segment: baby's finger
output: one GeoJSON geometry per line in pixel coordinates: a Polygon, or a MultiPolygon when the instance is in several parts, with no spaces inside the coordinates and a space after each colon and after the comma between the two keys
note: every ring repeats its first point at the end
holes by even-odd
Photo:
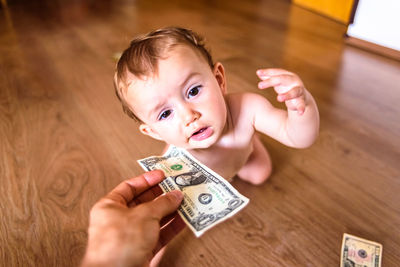
{"type": "Polygon", "coordinates": [[[292,99],[285,102],[288,109],[290,110],[297,111],[298,114],[301,115],[304,113],[305,109],[305,101],[304,97],[300,97],[298,98],[292,99]]]}
{"type": "Polygon", "coordinates": [[[283,75],[272,76],[258,83],[259,90],[260,89],[265,89],[270,87],[283,86],[294,85],[295,87],[298,83],[298,81],[295,77],[295,76],[287,74],[281,74],[283,75]]]}
{"type": "Polygon", "coordinates": [[[277,68],[269,68],[267,69],[260,69],[256,71],[256,73],[262,80],[263,78],[261,77],[268,77],[280,75],[285,74],[294,74],[286,70],[277,68]]]}
{"type": "Polygon", "coordinates": [[[277,96],[277,100],[280,102],[282,102],[293,99],[300,97],[304,95],[304,88],[301,86],[297,86],[293,88],[292,89],[285,93],[280,94],[277,96]]]}
{"type": "Polygon", "coordinates": [[[305,110],[305,103],[304,101],[300,101],[297,107],[297,111],[299,115],[300,115],[304,114],[305,110]]]}

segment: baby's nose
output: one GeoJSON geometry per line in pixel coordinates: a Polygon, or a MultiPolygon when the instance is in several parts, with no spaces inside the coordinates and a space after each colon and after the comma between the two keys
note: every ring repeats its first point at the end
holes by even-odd
{"type": "Polygon", "coordinates": [[[200,118],[200,113],[193,109],[194,108],[189,107],[185,107],[182,111],[182,119],[185,126],[188,126],[195,121],[200,118]]]}

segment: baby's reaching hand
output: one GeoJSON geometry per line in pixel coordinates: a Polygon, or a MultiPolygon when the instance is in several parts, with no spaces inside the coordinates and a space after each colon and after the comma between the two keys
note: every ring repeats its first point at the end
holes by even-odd
{"type": "Polygon", "coordinates": [[[306,105],[305,100],[305,94],[306,90],[300,78],[295,74],[285,70],[279,69],[270,68],[268,69],[261,69],[256,72],[258,76],[261,80],[258,84],[258,89],[265,89],[270,87],[274,87],[274,89],[278,95],[276,99],[280,102],[285,102],[288,109],[293,110],[297,110],[298,114],[301,115],[304,113],[306,105]]]}

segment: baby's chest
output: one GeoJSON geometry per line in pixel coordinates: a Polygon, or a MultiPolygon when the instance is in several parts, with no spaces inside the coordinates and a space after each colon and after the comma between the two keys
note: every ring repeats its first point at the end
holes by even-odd
{"type": "Polygon", "coordinates": [[[229,180],[237,174],[240,169],[247,161],[253,149],[252,139],[247,140],[242,140],[233,144],[229,146],[226,144],[219,146],[215,147],[206,154],[203,154],[199,159],[203,163],[226,179],[229,180]]]}

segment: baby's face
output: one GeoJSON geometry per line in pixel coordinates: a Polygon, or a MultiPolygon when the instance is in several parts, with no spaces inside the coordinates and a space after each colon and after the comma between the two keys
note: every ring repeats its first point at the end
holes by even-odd
{"type": "Polygon", "coordinates": [[[135,113],[143,122],[140,126],[141,132],[155,138],[185,149],[207,148],[215,143],[223,133],[226,122],[227,112],[224,97],[226,90],[226,84],[224,70],[221,64],[217,63],[213,71],[204,58],[188,47],[181,45],[175,48],[169,53],[167,58],[158,62],[158,75],[154,75],[143,80],[137,79],[130,84],[127,91],[127,101],[135,113]]]}

